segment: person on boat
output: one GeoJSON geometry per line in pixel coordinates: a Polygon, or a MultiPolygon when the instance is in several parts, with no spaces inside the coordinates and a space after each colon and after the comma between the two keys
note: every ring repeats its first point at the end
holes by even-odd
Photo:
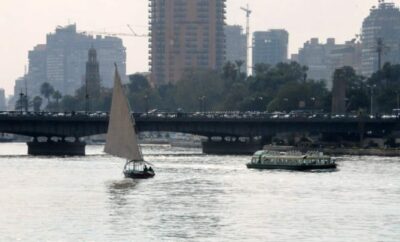
{"type": "Polygon", "coordinates": [[[154,171],[151,166],[150,166],[148,170],[150,172],[154,172],[154,171]]]}
{"type": "Polygon", "coordinates": [[[144,165],[144,167],[143,171],[146,172],[148,171],[148,169],[146,165],[144,165]]]}

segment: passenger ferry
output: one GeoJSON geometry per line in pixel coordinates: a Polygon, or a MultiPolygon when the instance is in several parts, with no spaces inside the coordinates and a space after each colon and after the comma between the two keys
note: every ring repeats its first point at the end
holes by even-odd
{"type": "Polygon", "coordinates": [[[252,157],[251,162],[247,163],[247,168],[260,169],[276,169],[297,170],[301,171],[303,170],[326,169],[335,169],[337,166],[334,160],[330,157],[325,155],[321,152],[310,152],[303,154],[298,151],[280,152],[264,150],[256,152],[252,157]]]}

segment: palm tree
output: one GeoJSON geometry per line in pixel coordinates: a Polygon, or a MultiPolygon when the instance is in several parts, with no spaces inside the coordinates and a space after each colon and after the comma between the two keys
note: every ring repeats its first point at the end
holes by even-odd
{"type": "Polygon", "coordinates": [[[62,97],[62,95],[59,91],[55,91],[52,96],[56,101],[56,108],[58,112],[59,110],[59,101],[62,97]]]}
{"type": "Polygon", "coordinates": [[[33,106],[34,112],[40,112],[40,108],[42,104],[42,100],[43,101],[41,97],[39,96],[35,96],[33,100],[33,106]]]}
{"type": "Polygon", "coordinates": [[[41,94],[47,99],[48,103],[50,103],[50,98],[51,96],[54,92],[54,88],[48,83],[46,82],[42,84],[40,90],[41,94]]]}
{"type": "Polygon", "coordinates": [[[238,69],[239,74],[241,72],[241,68],[245,62],[242,60],[236,60],[235,63],[238,69]]]}
{"type": "Polygon", "coordinates": [[[22,113],[24,106],[25,108],[25,95],[21,92],[19,96],[20,96],[18,100],[16,102],[15,106],[15,110],[20,110],[22,113]]]}

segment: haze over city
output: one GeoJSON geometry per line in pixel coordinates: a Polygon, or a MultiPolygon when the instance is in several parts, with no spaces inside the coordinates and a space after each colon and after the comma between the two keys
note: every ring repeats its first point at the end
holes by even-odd
{"type": "MultiPolygon", "coordinates": [[[[104,31],[114,33],[131,33],[126,24],[130,24],[138,34],[148,34],[148,0],[133,1],[123,0],[119,1],[93,0],[84,1],[72,0],[61,0],[57,1],[43,0],[38,1],[4,0],[0,2],[0,26],[2,30],[2,43],[0,49],[2,72],[0,76],[0,86],[6,90],[7,95],[12,94],[15,79],[23,75],[25,66],[28,62],[27,54],[36,44],[45,43],[46,34],[53,32],[58,25],[64,26],[70,23],[76,23],[79,31],[104,31]]],[[[227,24],[238,24],[245,27],[245,14],[239,9],[248,3],[253,12],[251,19],[251,31],[264,30],[275,28],[285,28],[289,33],[289,53],[296,53],[303,43],[313,37],[317,37],[324,41],[329,37],[337,38],[337,42],[343,42],[351,39],[360,32],[362,21],[368,14],[371,7],[377,4],[377,0],[283,0],[277,1],[241,0],[227,0],[227,24]]],[[[148,43],[146,38],[125,37],[121,36],[127,49],[127,73],[148,71],[148,43]]]]}
{"type": "Polygon", "coordinates": [[[333,241],[400,241],[400,0],[0,0],[0,27],[2,31],[0,50],[0,162],[1,191],[0,202],[0,241],[223,241],[333,241]]]}

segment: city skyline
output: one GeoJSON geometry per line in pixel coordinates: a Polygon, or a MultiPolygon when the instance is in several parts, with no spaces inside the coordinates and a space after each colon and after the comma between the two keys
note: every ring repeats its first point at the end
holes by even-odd
{"type": "MultiPolygon", "coordinates": [[[[148,34],[148,0],[142,0],[133,2],[126,0],[122,0],[117,3],[103,0],[81,2],[76,0],[55,2],[46,0],[32,2],[4,0],[0,5],[0,13],[3,17],[0,21],[0,26],[3,31],[3,43],[0,48],[0,54],[4,57],[0,61],[4,71],[0,75],[0,86],[6,90],[7,95],[11,95],[15,79],[23,75],[25,66],[28,62],[27,54],[35,45],[44,43],[46,34],[52,32],[57,25],[65,25],[69,23],[77,23],[78,30],[85,31],[130,32],[126,25],[130,24],[138,34],[148,34]],[[24,16],[32,16],[30,19],[24,16]]],[[[373,5],[377,5],[377,0],[329,0],[321,2],[320,0],[292,0],[272,1],[268,2],[255,0],[239,1],[227,0],[227,18],[226,23],[230,25],[235,24],[245,25],[245,15],[239,8],[249,3],[250,7],[253,11],[251,22],[251,31],[267,30],[273,28],[284,28],[290,33],[289,48],[289,53],[296,53],[303,43],[312,37],[323,39],[330,37],[336,38],[339,43],[354,38],[355,34],[359,34],[363,19],[369,14],[369,10],[373,5]]],[[[122,37],[127,48],[127,73],[148,71],[148,45],[147,38],[122,37]]]]}

